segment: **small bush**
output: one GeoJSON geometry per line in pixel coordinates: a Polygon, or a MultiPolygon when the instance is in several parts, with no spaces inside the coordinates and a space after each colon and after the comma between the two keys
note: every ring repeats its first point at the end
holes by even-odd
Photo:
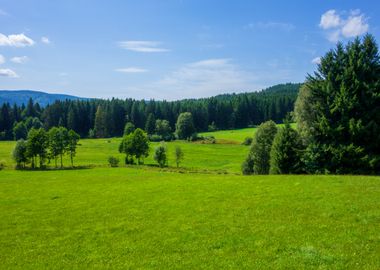
{"type": "Polygon", "coordinates": [[[244,145],[248,146],[252,144],[253,138],[251,137],[246,137],[242,143],[242,145],[244,145]]]}
{"type": "Polygon", "coordinates": [[[161,142],[161,144],[160,145],[156,147],[154,155],[154,160],[157,161],[157,162],[161,168],[167,165],[167,148],[165,143],[161,142]]]}
{"type": "Polygon", "coordinates": [[[149,140],[152,142],[160,142],[162,141],[162,137],[161,136],[156,134],[151,134],[153,135],[149,135],[149,140]]]}
{"type": "Polygon", "coordinates": [[[109,165],[112,167],[118,167],[119,161],[119,159],[117,157],[111,156],[108,158],[109,165]]]}
{"type": "Polygon", "coordinates": [[[204,137],[197,134],[198,133],[193,133],[189,138],[188,136],[188,141],[192,141],[192,142],[200,140],[204,140],[204,137]]]}
{"type": "Polygon", "coordinates": [[[4,169],[6,166],[6,162],[3,160],[1,160],[0,163],[0,170],[4,169]]]}

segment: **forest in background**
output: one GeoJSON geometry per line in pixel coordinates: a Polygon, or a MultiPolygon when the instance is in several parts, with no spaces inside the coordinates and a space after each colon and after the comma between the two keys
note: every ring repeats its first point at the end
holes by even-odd
{"type": "Polygon", "coordinates": [[[138,100],[132,99],[121,99],[101,100],[103,99],[57,101],[44,107],[30,99],[28,103],[20,106],[13,104],[6,103],[2,105],[0,115],[0,140],[11,140],[15,139],[14,129],[17,125],[23,129],[38,128],[42,127],[48,130],[52,127],[59,126],[74,130],[82,137],[107,137],[122,136],[125,124],[130,121],[138,128],[144,129],[149,116],[168,121],[173,130],[180,112],[188,112],[192,114],[196,131],[200,132],[209,130],[243,128],[257,125],[270,119],[280,124],[288,112],[293,111],[295,102],[301,84],[286,83],[274,86],[258,92],[219,95],[214,97],[197,99],[190,99],[175,101],[138,100]]]}

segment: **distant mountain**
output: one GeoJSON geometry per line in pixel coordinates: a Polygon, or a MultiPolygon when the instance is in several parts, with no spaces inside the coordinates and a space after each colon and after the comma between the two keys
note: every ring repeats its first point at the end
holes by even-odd
{"type": "Polygon", "coordinates": [[[27,90],[0,90],[0,105],[5,104],[3,103],[8,103],[12,105],[16,103],[18,105],[26,104],[31,97],[35,103],[39,103],[40,106],[44,107],[55,102],[57,99],[62,101],[67,100],[84,100],[88,99],[86,98],[62,94],[52,94],[39,91],[27,90]]]}

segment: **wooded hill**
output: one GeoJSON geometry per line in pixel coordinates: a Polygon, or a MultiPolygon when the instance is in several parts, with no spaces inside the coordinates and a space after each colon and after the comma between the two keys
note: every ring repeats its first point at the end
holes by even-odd
{"type": "Polygon", "coordinates": [[[44,107],[30,99],[27,104],[19,106],[15,104],[6,103],[2,105],[0,115],[0,138],[9,140],[14,138],[13,133],[13,127],[18,123],[23,122],[29,130],[32,127],[42,127],[49,129],[54,126],[62,126],[74,130],[83,137],[87,137],[90,133],[98,137],[122,136],[125,122],[131,121],[136,127],[144,128],[149,115],[155,119],[163,119],[168,120],[173,130],[178,116],[182,112],[192,112],[195,127],[197,131],[204,131],[218,129],[227,129],[242,128],[259,124],[270,119],[281,123],[286,114],[294,109],[294,104],[301,84],[288,83],[274,86],[258,92],[235,94],[225,94],[208,98],[173,101],[167,101],[124,99],[103,100],[99,99],[85,100],[74,100],[57,101],[44,107]],[[93,127],[101,127],[103,132],[100,136],[93,127]]]}

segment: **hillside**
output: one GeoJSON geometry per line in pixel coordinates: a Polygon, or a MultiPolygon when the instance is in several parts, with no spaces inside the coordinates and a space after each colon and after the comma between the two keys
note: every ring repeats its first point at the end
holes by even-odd
{"type": "Polygon", "coordinates": [[[39,103],[40,106],[44,107],[48,105],[53,103],[58,100],[64,101],[65,100],[83,100],[87,99],[85,98],[63,94],[53,94],[39,91],[27,90],[0,90],[0,105],[7,103],[11,104],[11,105],[15,104],[19,105],[26,104],[31,97],[35,103],[39,103]]]}

